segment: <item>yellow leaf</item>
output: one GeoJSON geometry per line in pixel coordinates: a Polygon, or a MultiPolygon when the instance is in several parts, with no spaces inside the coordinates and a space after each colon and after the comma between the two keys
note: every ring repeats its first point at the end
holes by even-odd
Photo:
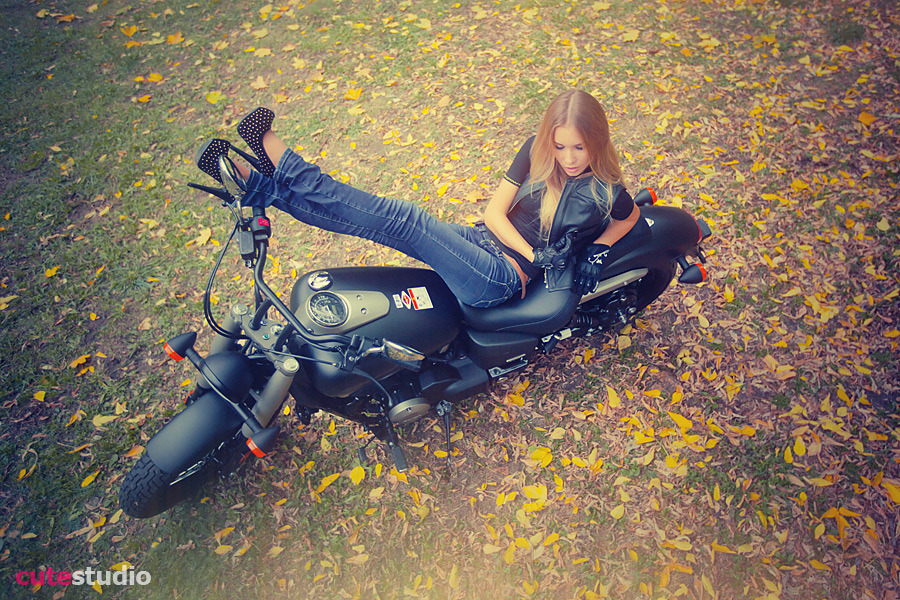
{"type": "Polygon", "coordinates": [[[515,543],[510,543],[503,556],[505,562],[510,565],[514,563],[515,559],[515,543]]]}
{"type": "Polygon", "coordinates": [[[551,432],[550,437],[553,440],[557,440],[562,439],[565,435],[566,430],[562,428],[558,427],[551,432]]]}
{"type": "Polygon", "coordinates": [[[790,447],[786,447],[784,451],[784,459],[786,463],[791,464],[793,463],[793,456],[790,447]]]}
{"type": "Polygon", "coordinates": [[[545,546],[549,546],[556,542],[559,538],[560,537],[558,533],[553,533],[549,535],[548,535],[543,542],[544,547],[545,546]]]}
{"type": "Polygon", "coordinates": [[[669,540],[666,545],[673,548],[684,551],[688,551],[693,548],[692,544],[688,541],[684,540],[669,540]]]}
{"type": "Polygon", "coordinates": [[[491,544],[485,544],[483,547],[483,552],[486,554],[494,554],[502,550],[504,548],[491,544]]]}
{"type": "Polygon", "coordinates": [[[882,480],[881,485],[887,492],[892,501],[897,504],[900,504],[900,486],[886,480],[882,480]]]}
{"type": "Polygon", "coordinates": [[[730,286],[726,284],[723,294],[723,296],[726,302],[730,303],[734,301],[734,291],[730,286]]]}
{"type": "Polygon", "coordinates": [[[44,391],[37,391],[33,396],[34,399],[40,402],[42,402],[45,400],[45,396],[46,392],[44,391]]]}
{"type": "Polygon", "coordinates": [[[736,552],[726,546],[718,544],[716,541],[711,544],[712,549],[718,552],[732,554],[736,552]]]}
{"type": "Polygon", "coordinates": [[[253,83],[250,84],[253,89],[260,90],[269,87],[261,75],[259,75],[253,83]]]}
{"type": "Polygon", "coordinates": [[[345,93],[344,98],[348,100],[357,100],[361,96],[363,89],[353,89],[351,88],[345,93]]]}
{"type": "Polygon", "coordinates": [[[791,187],[796,191],[800,191],[811,188],[808,184],[799,179],[795,179],[791,184],[791,187]]]}
{"type": "Polygon", "coordinates": [[[454,564],[450,572],[448,579],[448,584],[451,589],[458,589],[460,584],[460,578],[458,566],[454,564]]]}
{"type": "Polygon", "coordinates": [[[812,484],[818,487],[827,487],[833,485],[833,482],[826,479],[820,478],[811,478],[810,481],[812,484]]]}
{"type": "Polygon", "coordinates": [[[158,83],[163,81],[164,79],[162,75],[158,73],[151,73],[147,78],[148,81],[158,83]]]}
{"type": "Polygon", "coordinates": [[[181,33],[177,31],[177,33],[167,36],[167,43],[171,45],[175,45],[185,40],[184,39],[181,33]]]}
{"type": "Polygon", "coordinates": [[[81,486],[83,488],[88,486],[94,481],[98,474],[99,474],[100,470],[95,471],[95,472],[88,476],[82,481],[81,486]]]}
{"type": "Polygon", "coordinates": [[[624,504],[620,504],[611,510],[610,514],[614,519],[619,520],[624,516],[625,508],[624,504]]]}
{"type": "Polygon", "coordinates": [[[798,456],[802,456],[806,454],[806,445],[801,437],[796,437],[793,447],[794,454],[798,456]]]}
{"type": "Polygon", "coordinates": [[[862,112],[857,119],[866,126],[871,125],[878,118],[874,115],[866,112],[862,112]]]}
{"type": "Polygon", "coordinates": [[[120,31],[127,37],[131,37],[138,31],[138,27],[133,25],[126,28],[120,28],[120,31]]]}
{"type": "Polygon", "coordinates": [[[882,219],[876,224],[876,228],[883,232],[889,231],[890,224],[886,217],[882,217],[882,219]]]}
{"type": "Polygon", "coordinates": [[[48,278],[50,278],[56,275],[60,266],[58,265],[56,266],[46,270],[44,275],[48,278]]]}
{"type": "Polygon", "coordinates": [[[229,545],[219,545],[215,550],[214,552],[218,555],[223,555],[227,553],[233,549],[233,546],[229,545]]]}
{"type": "Polygon", "coordinates": [[[358,465],[352,469],[350,473],[350,478],[353,483],[358,485],[365,477],[366,473],[365,469],[362,466],[358,465]]]}
{"type": "Polygon", "coordinates": [[[206,94],[206,99],[209,103],[214,104],[218,103],[219,101],[223,99],[223,94],[218,91],[214,91],[206,94]]]}
{"type": "Polygon", "coordinates": [[[531,454],[531,459],[538,462],[541,467],[547,467],[552,461],[553,455],[550,449],[545,447],[539,447],[531,454]]]}
{"type": "Polygon", "coordinates": [[[144,446],[140,445],[136,445],[124,455],[127,458],[133,458],[140,455],[144,450],[144,446]]]}
{"type": "Polygon", "coordinates": [[[335,473],[324,478],[320,484],[315,491],[316,493],[320,493],[333,483],[340,475],[340,473],[335,473]]]}
{"type": "Polygon", "coordinates": [[[826,570],[831,571],[831,568],[828,566],[819,561],[814,559],[810,561],[810,565],[814,568],[818,570],[826,570]]]}
{"type": "Polygon", "coordinates": [[[118,416],[110,415],[109,416],[97,415],[92,419],[92,423],[97,429],[108,423],[117,419],[118,419],[118,416]]]}
{"type": "Polygon", "coordinates": [[[622,40],[626,42],[635,41],[639,38],[640,31],[636,29],[630,29],[625,32],[622,38],[622,40]]]}
{"type": "Polygon", "coordinates": [[[667,411],[667,413],[673,420],[683,433],[684,432],[692,428],[693,424],[692,421],[677,413],[667,411]]]}
{"type": "Polygon", "coordinates": [[[216,541],[221,543],[221,540],[235,529],[233,526],[232,526],[221,529],[214,534],[214,538],[216,541]]]}
{"type": "Polygon", "coordinates": [[[268,557],[275,557],[279,555],[284,549],[285,548],[276,546],[271,548],[269,552],[267,554],[268,557]]]}
{"type": "Polygon", "coordinates": [[[620,406],[621,402],[619,397],[615,390],[613,390],[610,386],[606,386],[608,396],[609,404],[609,408],[616,408],[620,406]]]}

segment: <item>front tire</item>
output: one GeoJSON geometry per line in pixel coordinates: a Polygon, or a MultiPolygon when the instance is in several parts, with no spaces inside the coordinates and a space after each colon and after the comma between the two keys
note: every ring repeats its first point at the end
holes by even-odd
{"type": "Polygon", "coordinates": [[[119,491],[119,504],[126,514],[136,518],[148,518],[159,514],[192,497],[211,480],[235,470],[240,464],[242,457],[232,439],[222,445],[211,454],[179,474],[168,473],[159,468],[147,454],[143,455],[126,476],[119,491]]]}

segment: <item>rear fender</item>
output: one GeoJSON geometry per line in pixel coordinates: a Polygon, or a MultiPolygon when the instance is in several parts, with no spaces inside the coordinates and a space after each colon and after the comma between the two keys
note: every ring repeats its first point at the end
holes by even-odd
{"type": "Polygon", "coordinates": [[[212,391],[200,396],[177,415],[156,434],[147,445],[147,454],[159,468],[170,474],[178,474],[197,462],[218,446],[222,442],[233,436],[243,424],[243,420],[229,403],[212,391]]]}
{"type": "Polygon", "coordinates": [[[641,217],[631,231],[612,247],[610,254],[611,260],[604,269],[604,277],[612,277],[634,269],[645,268],[653,270],[663,270],[672,269],[673,262],[685,255],[697,255],[698,246],[704,234],[698,221],[689,213],[679,208],[663,206],[642,206],[641,217]]]}

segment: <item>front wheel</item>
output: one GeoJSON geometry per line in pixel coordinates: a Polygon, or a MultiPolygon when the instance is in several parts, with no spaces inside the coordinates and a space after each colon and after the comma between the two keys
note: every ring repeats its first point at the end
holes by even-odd
{"type": "Polygon", "coordinates": [[[210,455],[179,474],[168,473],[159,468],[147,454],[143,455],[126,476],[119,491],[119,504],[126,514],[136,518],[148,518],[164,512],[177,504],[194,496],[204,485],[217,476],[234,469],[240,461],[241,456],[234,445],[226,442],[210,455]]]}

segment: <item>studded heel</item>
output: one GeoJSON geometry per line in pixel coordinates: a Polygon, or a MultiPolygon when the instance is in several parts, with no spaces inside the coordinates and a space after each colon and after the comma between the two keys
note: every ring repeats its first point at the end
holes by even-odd
{"type": "Polygon", "coordinates": [[[197,152],[195,162],[198,168],[221,184],[222,180],[219,171],[218,157],[223,156],[227,156],[230,144],[225,140],[214,138],[204,143],[197,152]]]}
{"type": "Polygon", "coordinates": [[[274,119],[274,112],[264,107],[259,107],[242,119],[237,128],[237,132],[255,154],[258,160],[257,170],[268,178],[274,174],[275,166],[266,153],[262,142],[264,134],[271,129],[271,125],[274,119]]]}

